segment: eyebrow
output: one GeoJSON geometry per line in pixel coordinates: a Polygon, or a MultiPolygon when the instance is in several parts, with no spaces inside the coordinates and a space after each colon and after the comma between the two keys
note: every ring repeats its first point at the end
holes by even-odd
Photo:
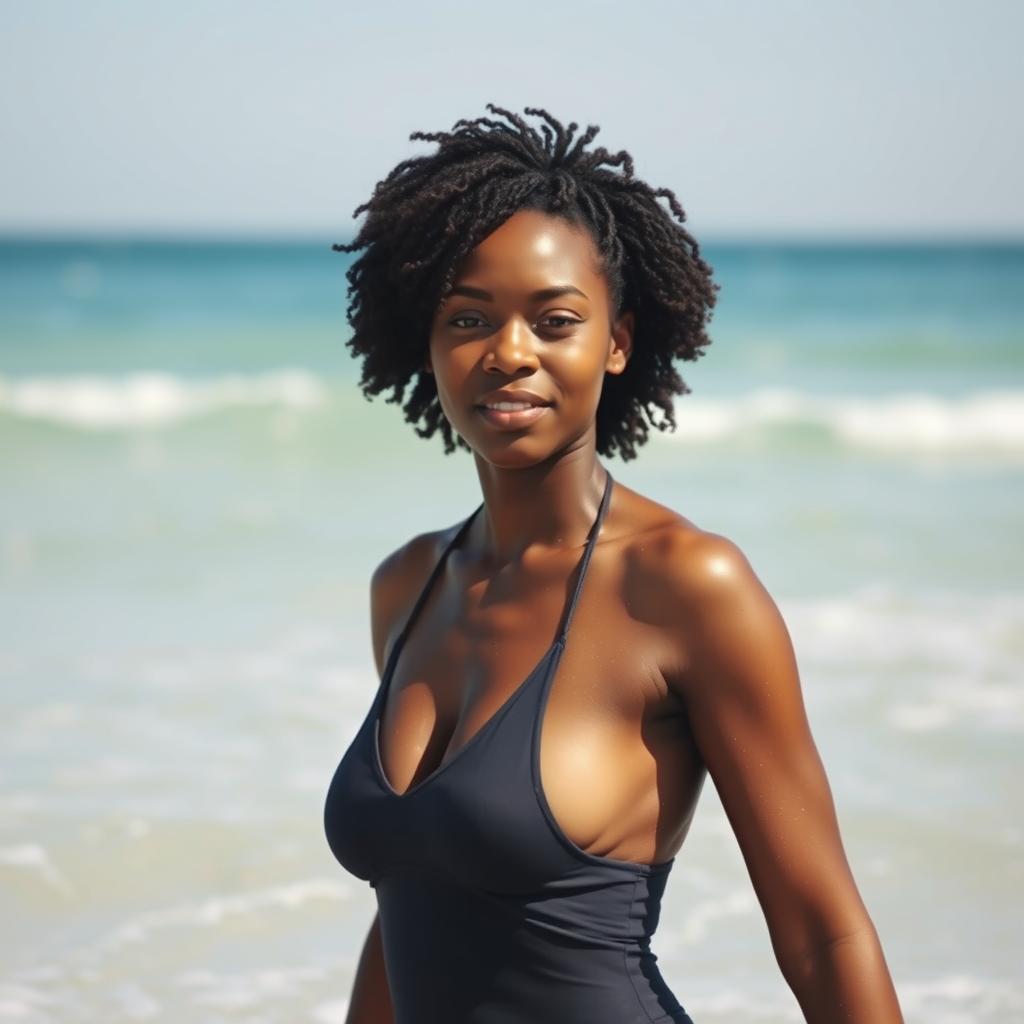
{"type": "MultiPolygon", "coordinates": [[[[578,295],[589,301],[589,297],[577,287],[568,284],[536,290],[527,297],[533,301],[541,301],[556,298],[563,295],[572,294],[578,295]]],[[[457,295],[489,302],[494,301],[493,295],[485,290],[466,285],[454,285],[449,292],[449,297],[457,295]]]]}

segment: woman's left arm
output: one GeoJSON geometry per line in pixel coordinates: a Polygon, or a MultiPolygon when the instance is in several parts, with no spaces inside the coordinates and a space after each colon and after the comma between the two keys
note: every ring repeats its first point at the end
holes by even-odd
{"type": "Polygon", "coordinates": [[[807,720],[793,646],[781,614],[739,547],[723,536],[705,531],[668,545],[672,556],[663,560],[662,579],[669,592],[682,668],[668,684],[685,699],[692,731],[734,832],[766,919],[776,959],[809,1024],[904,1024],[900,1008],[875,927],[857,889],[843,847],[831,790],[807,720]]]}

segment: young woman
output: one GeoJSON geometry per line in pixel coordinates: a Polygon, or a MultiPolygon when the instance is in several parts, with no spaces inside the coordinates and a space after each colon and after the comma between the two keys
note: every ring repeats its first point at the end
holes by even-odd
{"type": "Polygon", "coordinates": [[[484,500],[456,526],[417,535],[378,565],[371,584],[373,646],[381,681],[366,718],[335,772],[324,807],[327,838],[340,864],[375,888],[378,908],[358,963],[348,1024],[631,1024],[692,1021],[659,972],[651,945],[669,872],[690,825],[707,772],[719,791],[765,914],[778,964],[810,1023],[896,1024],[902,1019],[883,953],[845,857],[828,782],[807,722],[791,641],[777,607],[736,544],[614,480],[599,457],[634,458],[650,427],[674,428],[672,397],[689,392],[672,362],[700,357],[717,289],[674,195],[635,179],[630,154],[588,148],[599,128],[579,136],[539,108],[540,132],[514,113],[488,104],[503,119],[460,120],[450,132],[410,136],[439,143],[436,153],[403,161],[376,187],[357,240],[338,251],[366,250],[350,267],[352,350],[362,361],[362,389],[368,397],[389,389],[420,435],[472,453],[484,500]]]}

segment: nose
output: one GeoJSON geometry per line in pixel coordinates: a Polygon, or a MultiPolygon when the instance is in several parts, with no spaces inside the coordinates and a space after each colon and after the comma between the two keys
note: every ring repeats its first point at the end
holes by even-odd
{"type": "Polygon", "coordinates": [[[522,317],[512,316],[497,330],[492,333],[489,340],[489,349],[485,358],[485,362],[489,369],[492,366],[507,374],[512,373],[524,366],[533,367],[537,366],[536,337],[531,327],[522,317]]]}

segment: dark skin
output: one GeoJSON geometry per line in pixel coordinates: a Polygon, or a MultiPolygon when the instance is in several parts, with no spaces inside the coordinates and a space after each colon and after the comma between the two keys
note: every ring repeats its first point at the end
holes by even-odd
{"type": "MultiPolygon", "coordinates": [[[[685,840],[707,773],[713,777],[763,910],[777,961],[809,1024],[902,1024],[902,1016],[879,940],[845,857],[830,787],[807,721],[792,643],[780,612],[737,545],[616,481],[544,717],[540,756],[543,788],[556,819],[570,839],[591,854],[655,864],[676,856],[685,840]]],[[[462,267],[455,287],[434,315],[425,368],[434,374],[442,407],[451,424],[472,448],[485,505],[438,579],[399,659],[380,727],[384,771],[397,792],[406,792],[458,752],[526,677],[554,638],[586,537],[597,513],[606,475],[596,453],[595,416],[605,374],[622,374],[632,353],[634,315],[616,317],[590,234],[553,215],[522,209],[483,241],[462,267]],[[475,404],[502,387],[527,388],[553,403],[537,421],[523,429],[500,431],[486,421],[475,404]],[[581,291],[538,298],[535,292],[567,285],[581,291]]],[[[456,527],[416,536],[379,565],[371,586],[373,646],[378,671],[427,576],[456,527]]],[[[376,917],[362,951],[347,1024],[391,1024],[391,1007],[376,917]]]]}

